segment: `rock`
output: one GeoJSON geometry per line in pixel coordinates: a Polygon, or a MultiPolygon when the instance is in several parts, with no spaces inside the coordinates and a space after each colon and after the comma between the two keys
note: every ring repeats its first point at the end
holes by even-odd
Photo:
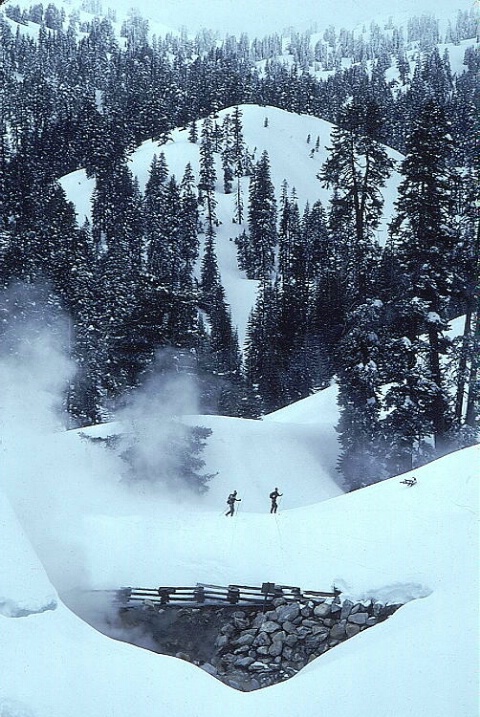
{"type": "Polygon", "coordinates": [[[314,613],[315,617],[322,618],[324,618],[331,614],[331,608],[329,604],[323,603],[324,604],[317,605],[314,609],[314,613]]]}
{"type": "Polygon", "coordinates": [[[292,659],[293,651],[292,647],[290,646],[285,645],[283,649],[283,656],[285,660],[290,660],[292,659]]]}
{"type": "Polygon", "coordinates": [[[244,668],[246,669],[250,667],[255,661],[254,659],[248,656],[244,657],[241,657],[236,659],[234,662],[235,667],[244,668]]]}
{"type": "Polygon", "coordinates": [[[287,601],[282,597],[277,597],[279,598],[275,598],[272,602],[272,605],[276,608],[281,606],[287,604],[287,601]]]}
{"type": "Polygon", "coordinates": [[[244,618],[236,617],[234,618],[233,619],[233,624],[236,629],[241,630],[247,629],[249,626],[249,622],[244,618]]]}
{"type": "Polygon", "coordinates": [[[344,640],[346,636],[345,626],[339,623],[338,623],[332,627],[330,631],[330,641],[337,641],[344,640]]]}
{"type": "Polygon", "coordinates": [[[303,617],[309,617],[312,615],[312,611],[311,607],[307,604],[308,605],[302,605],[300,608],[300,613],[302,616],[303,617]]]}
{"type": "Polygon", "coordinates": [[[335,620],[331,618],[324,618],[322,621],[325,627],[331,627],[335,624],[335,620]]]}
{"type": "Polygon", "coordinates": [[[263,624],[260,629],[261,632],[268,633],[272,633],[280,629],[280,625],[278,623],[268,620],[266,620],[263,624]]]}
{"type": "Polygon", "coordinates": [[[349,600],[345,600],[342,606],[341,607],[340,619],[347,619],[350,614],[354,605],[354,603],[353,602],[349,600]]]}
{"type": "Polygon", "coordinates": [[[273,642],[284,642],[287,636],[286,632],[282,630],[279,631],[273,634],[272,639],[273,642]]]}
{"type": "Polygon", "coordinates": [[[229,643],[229,637],[226,635],[219,635],[216,640],[215,645],[218,650],[220,650],[227,646],[229,643]]]}
{"type": "Polygon", "coordinates": [[[244,689],[245,680],[242,675],[237,676],[239,677],[234,677],[230,676],[226,677],[221,680],[230,687],[239,691],[243,691],[244,689]]]}
{"type": "Polygon", "coordinates": [[[269,654],[269,646],[259,646],[256,651],[258,655],[260,655],[265,656],[269,654]]]}
{"type": "Polygon", "coordinates": [[[245,619],[247,616],[245,612],[240,610],[236,611],[235,610],[232,614],[232,618],[236,618],[245,619]]]}
{"type": "Polygon", "coordinates": [[[285,645],[287,645],[290,647],[294,647],[298,642],[298,637],[294,634],[288,634],[285,640],[285,645]]]}
{"type": "Polygon", "coordinates": [[[292,622],[300,615],[300,608],[297,603],[293,603],[282,606],[276,609],[276,620],[281,624],[287,621],[292,622]]]}
{"type": "Polygon", "coordinates": [[[256,661],[249,665],[248,669],[252,671],[257,671],[268,670],[269,668],[268,664],[263,663],[265,662],[256,661]]]}
{"type": "Polygon", "coordinates": [[[367,618],[366,626],[370,627],[374,625],[377,624],[378,621],[376,617],[374,616],[367,618]]]}
{"type": "Polygon", "coordinates": [[[326,636],[324,637],[320,635],[311,635],[305,639],[305,648],[309,654],[310,653],[317,651],[324,643],[326,639],[326,636]]]}
{"type": "Polygon", "coordinates": [[[217,670],[211,663],[206,662],[201,665],[201,669],[205,671],[209,674],[213,676],[217,676],[218,675],[217,670]]]}
{"type": "Polygon", "coordinates": [[[221,629],[221,633],[225,635],[232,635],[235,631],[235,627],[231,624],[225,624],[221,629]]]}
{"type": "Polygon", "coordinates": [[[318,624],[317,621],[310,619],[307,618],[302,621],[302,626],[306,627],[310,629],[317,627],[318,624]]]}
{"type": "Polygon", "coordinates": [[[239,647],[244,646],[249,646],[253,644],[254,640],[254,635],[250,634],[242,634],[239,638],[233,641],[233,644],[239,646],[239,647]]]}
{"type": "Polygon", "coordinates": [[[256,615],[251,624],[253,629],[254,628],[260,628],[263,623],[265,619],[264,615],[261,612],[256,615]]]}
{"type": "Polygon", "coordinates": [[[230,665],[234,663],[232,662],[236,659],[234,655],[230,653],[226,653],[228,654],[223,655],[220,661],[219,660],[219,665],[221,665],[223,670],[228,670],[230,665]]]}
{"type": "Polygon", "coordinates": [[[359,633],[361,629],[359,625],[357,624],[347,624],[346,629],[346,633],[348,638],[350,638],[354,636],[359,633]]]}
{"type": "Polygon", "coordinates": [[[292,633],[296,631],[296,627],[293,623],[289,621],[285,621],[282,625],[283,630],[288,633],[292,633]]]}
{"type": "Polygon", "coordinates": [[[330,607],[330,612],[333,614],[331,615],[335,615],[340,612],[341,612],[341,605],[337,603],[333,602],[330,607]]]}
{"type": "Polygon", "coordinates": [[[280,641],[274,641],[270,647],[269,650],[269,655],[273,657],[277,657],[277,656],[281,655],[283,648],[283,643],[280,641]]]}
{"type": "Polygon", "coordinates": [[[308,627],[307,627],[302,626],[297,629],[295,634],[299,640],[303,640],[304,639],[309,635],[311,631],[308,627]]]}
{"type": "Polygon", "coordinates": [[[277,614],[276,610],[270,610],[266,612],[265,611],[264,616],[265,620],[271,620],[275,621],[277,618],[277,614]]]}
{"type": "Polygon", "coordinates": [[[234,653],[235,655],[248,653],[250,652],[249,647],[250,646],[243,646],[234,650],[234,653]]]}
{"type": "Polygon", "coordinates": [[[368,619],[368,613],[364,612],[359,612],[351,616],[348,619],[349,622],[358,625],[365,625],[368,619]]]}
{"type": "Polygon", "coordinates": [[[305,656],[303,652],[295,651],[292,656],[292,661],[297,665],[297,669],[305,663],[305,656]]]}
{"type": "Polygon", "coordinates": [[[269,636],[264,632],[260,632],[254,639],[252,644],[259,647],[262,646],[268,646],[271,644],[271,640],[269,636]]]}
{"type": "Polygon", "coordinates": [[[316,626],[312,628],[312,633],[314,636],[318,636],[322,638],[324,640],[326,640],[329,634],[329,630],[326,628],[322,626],[316,626]]]}

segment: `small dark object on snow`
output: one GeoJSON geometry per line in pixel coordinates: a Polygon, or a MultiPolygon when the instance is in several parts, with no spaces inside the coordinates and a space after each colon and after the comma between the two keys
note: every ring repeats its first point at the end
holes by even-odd
{"type": "Polygon", "coordinates": [[[235,491],[229,495],[227,499],[227,503],[229,507],[229,511],[225,514],[226,518],[228,516],[233,516],[235,511],[235,502],[240,502],[241,500],[236,497],[237,495],[237,491],[235,491]]]}
{"type": "Polygon", "coordinates": [[[401,483],[406,485],[410,487],[414,485],[416,485],[417,481],[416,477],[411,478],[413,479],[404,479],[401,483]]]}

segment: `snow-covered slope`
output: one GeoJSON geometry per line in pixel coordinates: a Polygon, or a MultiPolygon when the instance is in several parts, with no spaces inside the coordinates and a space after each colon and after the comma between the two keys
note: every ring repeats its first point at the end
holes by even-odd
{"type": "Polygon", "coordinates": [[[0,491],[0,544],[2,548],[0,554],[0,615],[7,617],[20,617],[55,609],[57,602],[56,592],[50,584],[44,570],[24,533],[5,496],[0,491]]]}
{"type": "MultiPolygon", "coordinates": [[[[52,384],[51,370],[62,373],[52,357],[48,365],[34,361],[2,375],[17,389],[1,396],[2,460],[0,483],[17,515],[21,530],[6,500],[0,500],[0,716],[7,717],[97,717],[166,712],[173,717],[259,714],[310,717],[335,712],[336,717],[408,717],[472,717],[477,713],[478,543],[478,486],[479,446],[450,455],[416,471],[418,485],[409,489],[396,478],[347,495],[337,495],[331,472],[336,453],[334,391],[333,387],[258,421],[193,417],[195,424],[211,419],[214,432],[209,442],[207,470],[221,469],[205,498],[165,493],[162,488],[128,487],[120,481],[119,461],[100,444],[80,439],[76,431],[56,432],[50,413],[57,382],[52,384]],[[72,589],[129,585],[190,584],[200,581],[220,584],[273,582],[327,590],[334,583],[350,597],[408,602],[391,619],[329,651],[290,681],[253,693],[237,693],[192,665],[107,639],[72,614],[58,599],[72,589]],[[232,519],[224,517],[225,494],[235,486],[243,496],[240,512],[232,519]],[[268,494],[276,484],[284,494],[278,515],[269,515],[268,494]],[[31,391],[31,376],[47,391],[31,391]]],[[[107,435],[119,426],[105,426],[107,435]]]]}
{"type": "MultiPolygon", "coordinates": [[[[126,717],[134,713],[168,712],[172,717],[260,714],[272,717],[280,712],[291,717],[313,717],[322,713],[335,713],[337,717],[370,717],[380,715],[427,717],[472,717],[478,712],[477,634],[478,624],[477,584],[478,538],[477,525],[479,447],[448,456],[417,471],[418,485],[410,490],[395,479],[321,503],[280,513],[276,518],[266,513],[241,513],[233,520],[194,508],[168,513],[160,502],[147,513],[106,519],[91,515],[86,522],[95,523],[96,533],[88,532],[92,568],[120,581],[140,576],[154,585],[163,580],[181,582],[209,575],[220,581],[272,580],[321,589],[336,583],[347,593],[358,598],[409,601],[389,620],[335,648],[286,683],[250,694],[234,692],[194,666],[107,639],[80,621],[61,604],[56,610],[17,619],[0,616],[0,651],[0,714],[11,717],[76,717],[81,715],[126,717]],[[134,556],[143,568],[135,571],[134,556]]],[[[40,565],[17,549],[18,533],[2,501],[0,519],[11,556],[17,550],[15,566],[2,550],[0,575],[28,580],[30,594],[44,594],[46,582],[40,565]]],[[[264,486],[269,488],[273,475],[267,475],[264,486]]]]}

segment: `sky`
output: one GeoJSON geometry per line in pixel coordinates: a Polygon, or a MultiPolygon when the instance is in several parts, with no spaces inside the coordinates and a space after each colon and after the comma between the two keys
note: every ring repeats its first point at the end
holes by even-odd
{"type": "Polygon", "coordinates": [[[260,3],[256,0],[206,0],[202,2],[195,0],[164,0],[156,5],[149,0],[119,0],[114,5],[118,8],[128,8],[135,4],[146,16],[153,17],[162,23],[176,27],[184,25],[189,29],[194,30],[205,27],[224,33],[234,33],[247,32],[252,35],[267,34],[280,31],[289,26],[305,29],[318,21],[320,28],[332,24],[338,27],[343,26],[347,27],[376,18],[387,18],[391,15],[416,15],[426,12],[434,12],[438,17],[447,14],[451,16],[457,8],[467,9],[474,5],[470,0],[381,0],[305,0],[299,3],[295,0],[264,0],[260,3]]]}

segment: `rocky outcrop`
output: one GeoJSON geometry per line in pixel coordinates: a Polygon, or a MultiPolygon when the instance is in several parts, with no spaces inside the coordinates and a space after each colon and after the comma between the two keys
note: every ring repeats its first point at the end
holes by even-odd
{"type": "Polygon", "coordinates": [[[278,597],[264,612],[260,607],[176,607],[172,605],[159,609],[148,608],[124,611],[121,617],[122,627],[133,627],[138,636],[138,626],[142,626],[143,634],[153,638],[155,651],[193,662],[229,686],[242,691],[256,690],[287,679],[295,674],[311,661],[342,642],[383,621],[397,610],[400,605],[386,605],[373,601],[366,604],[338,598],[303,602],[292,602],[278,597]]]}
{"type": "Polygon", "coordinates": [[[386,619],[397,609],[399,605],[383,605],[372,602],[366,604],[340,600],[299,603],[287,603],[282,597],[273,602],[272,609],[265,611],[247,612],[243,610],[234,611],[229,622],[223,626],[215,644],[215,651],[209,664],[209,672],[213,668],[217,677],[230,686],[246,691],[257,689],[287,679],[300,670],[311,661],[333,647],[386,619]]]}

